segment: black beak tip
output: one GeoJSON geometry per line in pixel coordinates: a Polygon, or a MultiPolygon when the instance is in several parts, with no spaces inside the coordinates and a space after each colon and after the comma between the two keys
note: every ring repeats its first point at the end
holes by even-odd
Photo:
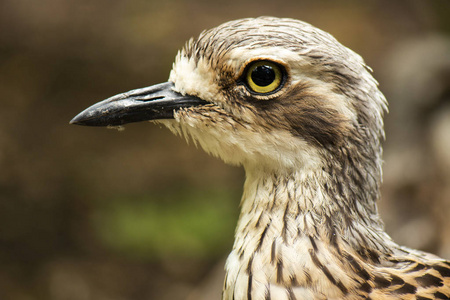
{"type": "Polygon", "coordinates": [[[101,118],[95,118],[97,117],[87,115],[84,111],[74,117],[74,118],[68,123],[72,125],[91,126],[106,126],[109,124],[105,124],[102,122],[100,122],[101,118]]]}
{"type": "Polygon", "coordinates": [[[117,118],[113,116],[115,116],[114,112],[121,110],[117,108],[116,101],[110,101],[110,99],[107,99],[91,106],[76,115],[69,123],[70,124],[86,126],[107,126],[122,125],[120,115],[119,113],[117,118]]]}
{"type": "Polygon", "coordinates": [[[91,119],[85,116],[84,112],[81,112],[72,119],[69,123],[69,124],[76,125],[84,125],[88,126],[91,125],[89,121],[91,119]]]}
{"type": "Polygon", "coordinates": [[[74,117],[69,123],[69,124],[74,125],[83,125],[83,122],[81,117],[80,119],[80,115],[78,115],[74,117]]]}

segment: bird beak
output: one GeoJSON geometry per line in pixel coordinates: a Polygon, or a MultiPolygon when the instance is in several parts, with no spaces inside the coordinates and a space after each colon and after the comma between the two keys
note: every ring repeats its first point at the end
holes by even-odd
{"type": "Polygon", "coordinates": [[[201,105],[206,103],[205,101],[193,96],[187,95],[183,95],[173,90],[174,84],[171,82],[167,82],[148,87],[134,90],[125,93],[119,94],[93,105],[80,113],[71,120],[70,124],[90,126],[116,126],[134,122],[161,119],[172,119],[174,116],[174,111],[178,109],[183,108],[201,105]]]}

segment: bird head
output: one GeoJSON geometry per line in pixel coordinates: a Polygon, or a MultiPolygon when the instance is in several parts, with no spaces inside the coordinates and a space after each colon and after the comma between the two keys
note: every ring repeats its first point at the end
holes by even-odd
{"type": "Polygon", "coordinates": [[[361,57],[341,44],[329,34],[301,21],[268,17],[244,19],[229,22],[202,33],[196,40],[191,39],[177,55],[168,82],[161,84],[117,95],[94,105],[76,116],[70,123],[95,126],[120,125],[127,123],[148,120],[162,123],[174,132],[185,136],[197,143],[206,151],[221,158],[226,162],[251,168],[294,170],[305,168],[322,168],[330,160],[342,159],[352,153],[358,154],[356,159],[378,161],[381,150],[380,142],[384,135],[382,117],[386,107],[385,99],[361,57]]]}

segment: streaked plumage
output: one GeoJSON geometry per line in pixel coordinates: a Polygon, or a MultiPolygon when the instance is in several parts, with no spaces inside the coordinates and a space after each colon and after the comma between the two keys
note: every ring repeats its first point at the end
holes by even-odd
{"type": "Polygon", "coordinates": [[[360,56],[340,44],[330,35],[306,23],[290,19],[263,17],[233,21],[202,33],[198,39],[189,41],[177,57],[167,84],[128,92],[103,101],[80,114],[72,122],[84,125],[105,126],[144,120],[155,120],[177,133],[193,140],[205,150],[229,163],[244,166],[246,174],[242,206],[233,249],[227,260],[223,299],[450,299],[450,263],[433,255],[399,246],[385,232],[376,208],[381,181],[381,143],[384,137],[382,120],[387,104],[375,81],[360,56]],[[260,94],[252,89],[249,81],[254,81],[264,88],[279,76],[275,89],[260,94]],[[256,71],[255,61],[265,67],[256,71]]]}

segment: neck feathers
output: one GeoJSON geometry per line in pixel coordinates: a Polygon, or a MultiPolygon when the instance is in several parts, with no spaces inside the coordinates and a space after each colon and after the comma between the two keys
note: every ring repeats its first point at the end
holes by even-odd
{"type": "MultiPolygon", "coordinates": [[[[277,230],[280,236],[286,244],[292,244],[294,240],[302,236],[307,236],[319,240],[327,241],[331,245],[340,243],[337,237],[342,237],[355,248],[361,247],[382,250],[385,238],[382,223],[377,213],[375,201],[379,194],[372,192],[373,187],[359,186],[356,181],[360,180],[359,175],[352,179],[352,175],[343,172],[346,177],[345,181],[336,174],[323,169],[315,171],[297,172],[284,176],[254,172],[247,173],[242,202],[241,216],[238,224],[237,233],[245,235],[250,231],[266,226],[274,226],[273,230],[277,230]]],[[[368,185],[378,183],[374,180],[373,182],[367,181],[368,185]]],[[[261,245],[264,241],[258,241],[261,245]]]]}
{"type": "Polygon", "coordinates": [[[394,244],[384,232],[382,224],[377,214],[374,202],[378,196],[364,191],[370,187],[361,186],[359,191],[355,182],[351,180],[347,185],[335,186],[342,180],[336,172],[331,172],[324,168],[319,170],[300,171],[285,175],[247,170],[247,179],[245,185],[240,219],[237,226],[235,244],[227,262],[227,275],[224,291],[224,299],[250,299],[249,295],[255,299],[264,299],[264,294],[259,298],[255,293],[269,293],[273,299],[295,299],[290,296],[314,297],[314,289],[330,291],[329,297],[338,297],[346,293],[345,289],[353,283],[345,266],[339,267],[343,256],[350,260],[378,262],[390,254],[394,244]],[[348,199],[359,196],[363,199],[348,199]]]}

